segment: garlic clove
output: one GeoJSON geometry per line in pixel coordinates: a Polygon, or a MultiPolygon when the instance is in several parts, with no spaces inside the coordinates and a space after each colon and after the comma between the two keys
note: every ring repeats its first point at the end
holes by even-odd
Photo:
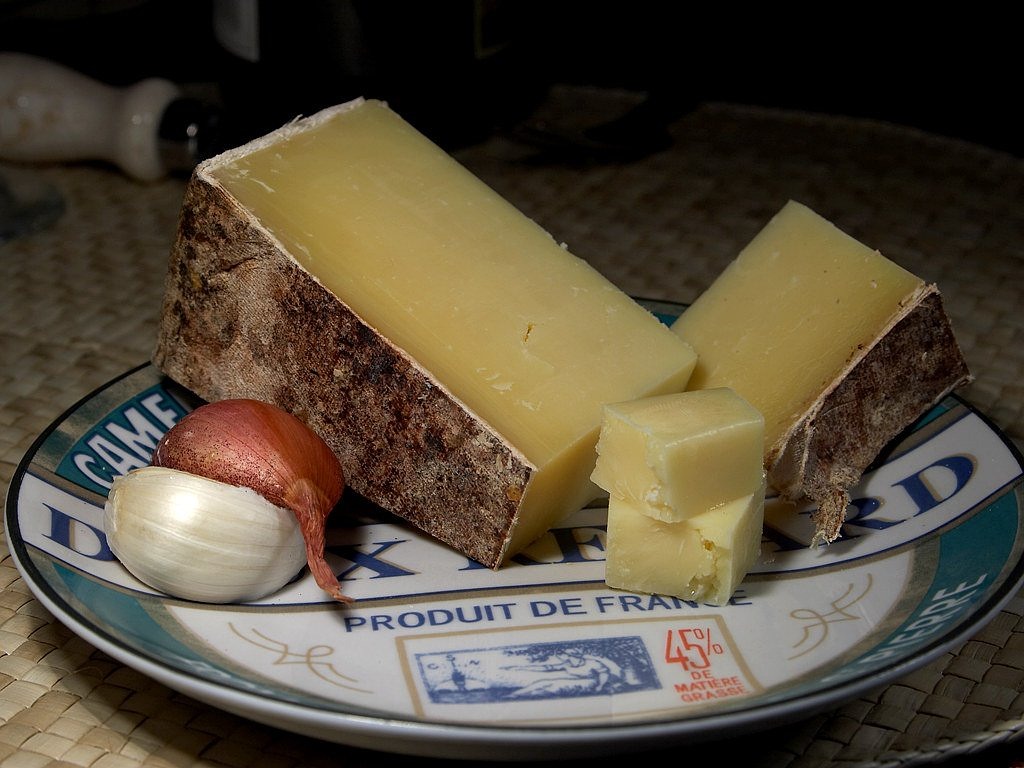
{"type": "Polygon", "coordinates": [[[287,584],[306,564],[305,543],[298,523],[292,511],[276,506],[252,489],[231,485],[175,469],[148,465],[115,479],[105,505],[104,528],[112,552],[135,578],[174,597],[212,603],[244,602],[263,598],[287,584]]]}

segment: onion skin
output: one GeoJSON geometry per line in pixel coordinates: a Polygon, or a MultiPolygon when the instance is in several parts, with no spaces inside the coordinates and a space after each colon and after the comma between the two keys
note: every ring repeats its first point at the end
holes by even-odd
{"type": "Polygon", "coordinates": [[[232,485],[251,488],[273,504],[291,510],[298,521],[306,546],[307,563],[317,584],[338,601],[349,603],[351,599],[342,593],[337,577],[326,562],[324,554],[326,519],[345,491],[345,478],[340,462],[326,443],[300,419],[280,408],[264,402],[250,399],[228,399],[204,404],[185,416],[165,434],[154,451],[150,464],[187,472],[232,485]]]}

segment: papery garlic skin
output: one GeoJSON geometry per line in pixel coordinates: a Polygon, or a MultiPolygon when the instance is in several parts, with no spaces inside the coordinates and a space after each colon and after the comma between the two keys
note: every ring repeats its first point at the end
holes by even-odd
{"type": "Polygon", "coordinates": [[[110,549],[128,571],[145,584],[175,597],[210,603],[231,603],[258,600],[285,586],[306,564],[305,542],[293,512],[276,506],[255,491],[173,469],[148,465],[115,479],[105,504],[104,529],[110,549]]]}

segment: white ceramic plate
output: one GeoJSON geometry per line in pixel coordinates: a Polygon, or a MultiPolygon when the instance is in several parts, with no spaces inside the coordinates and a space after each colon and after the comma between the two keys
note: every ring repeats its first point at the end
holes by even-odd
{"type": "MultiPolygon", "coordinates": [[[[19,467],[6,500],[6,534],[17,566],[36,597],[62,622],[117,660],[198,699],[257,721],[339,743],[425,756],[494,759],[577,757],[721,738],[809,716],[906,674],[966,640],[1020,589],[1022,577],[1021,455],[981,414],[956,396],[943,401],[889,448],[854,490],[854,507],[840,541],[810,549],[808,513],[769,500],[761,558],[727,606],[717,607],[608,589],[603,582],[604,508],[583,509],[497,573],[483,568],[357,499],[332,515],[329,555],[355,605],[347,608],[325,600],[307,575],[257,605],[209,606],[167,598],[136,581],[111,557],[102,529],[102,507],[111,477],[145,463],[158,438],[189,408],[190,396],[147,365],[127,373],[79,403],[40,436],[19,467]]],[[[670,318],[672,306],[649,305],[670,318]]]]}

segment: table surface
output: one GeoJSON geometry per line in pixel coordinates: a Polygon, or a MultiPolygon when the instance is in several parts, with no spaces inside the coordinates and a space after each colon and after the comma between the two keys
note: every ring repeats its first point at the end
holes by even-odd
{"type": "MultiPolygon", "coordinates": [[[[670,148],[629,162],[600,162],[544,152],[503,134],[455,153],[461,161],[632,296],[691,302],[788,198],[799,200],[918,275],[939,285],[975,381],[961,392],[1019,447],[1024,445],[1024,328],[1024,160],[985,148],[878,122],[723,104],[704,104],[667,125],[670,148]]],[[[0,167],[7,185],[50,193],[61,204],[51,220],[0,245],[0,475],[5,489],[32,441],[67,408],[109,379],[149,359],[168,254],[185,185],[179,177],[142,185],[99,163],[0,167]]],[[[36,602],[0,544],[0,766],[79,765],[120,768],[129,766],[370,765],[382,755],[266,728],[192,700],[122,666],[71,633],[36,602]]],[[[898,766],[983,755],[1014,745],[1024,726],[1024,595],[1018,595],[970,640],[905,678],[808,720],[739,739],[685,748],[689,759],[719,759],[756,753],[746,764],[770,766],[898,766]]],[[[536,124],[573,131],[609,107],[606,95],[578,91],[559,95],[557,114],[539,113],[536,124]]],[[[427,766],[436,760],[394,755],[388,764],[427,766]]],[[[653,757],[679,757],[678,748],[653,757]]]]}

